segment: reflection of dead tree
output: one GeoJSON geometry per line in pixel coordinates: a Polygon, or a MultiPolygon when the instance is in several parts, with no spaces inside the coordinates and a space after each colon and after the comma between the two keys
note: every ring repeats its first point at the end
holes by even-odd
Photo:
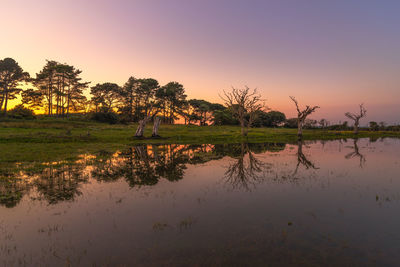
{"type": "Polygon", "coordinates": [[[297,164],[294,172],[293,175],[294,176],[297,174],[300,164],[304,166],[305,166],[306,169],[312,168],[313,169],[318,169],[311,161],[307,159],[302,150],[303,146],[303,142],[300,140],[298,141],[298,145],[297,158],[298,162],[297,164]]]}
{"type": "Polygon", "coordinates": [[[254,185],[262,180],[264,178],[260,174],[265,168],[265,163],[257,159],[250,150],[248,144],[241,143],[241,152],[236,162],[235,162],[230,165],[225,173],[226,183],[230,184],[234,188],[241,188],[249,190],[249,185],[254,185]],[[245,160],[246,154],[248,161],[245,160]]]}
{"type": "Polygon", "coordinates": [[[359,152],[358,144],[358,139],[353,139],[354,145],[354,146],[350,148],[353,148],[354,150],[355,151],[351,152],[345,156],[346,159],[350,159],[356,157],[358,157],[360,161],[359,165],[361,169],[366,161],[365,156],[359,152]]]}

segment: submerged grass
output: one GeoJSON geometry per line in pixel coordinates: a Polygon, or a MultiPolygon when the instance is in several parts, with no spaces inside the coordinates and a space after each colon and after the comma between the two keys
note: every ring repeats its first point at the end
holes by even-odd
{"type": "MultiPolygon", "coordinates": [[[[123,125],[111,125],[92,122],[59,120],[53,120],[27,121],[16,121],[0,122],[0,167],[12,162],[24,162],[70,160],[76,159],[78,155],[103,151],[111,152],[129,145],[142,144],[154,144],[165,143],[190,144],[211,143],[215,144],[244,142],[255,143],[271,142],[292,143],[297,141],[297,129],[273,128],[254,128],[250,130],[248,137],[241,137],[239,126],[206,126],[184,125],[162,125],[158,133],[163,137],[158,139],[148,138],[138,139],[133,137],[137,124],[123,125]]],[[[330,131],[318,130],[305,130],[303,134],[304,140],[329,140],[351,138],[363,138],[367,137],[375,139],[382,137],[400,137],[400,132],[379,132],[363,131],[356,135],[349,131],[330,131]]],[[[151,125],[145,129],[145,136],[151,136],[151,125]]]]}

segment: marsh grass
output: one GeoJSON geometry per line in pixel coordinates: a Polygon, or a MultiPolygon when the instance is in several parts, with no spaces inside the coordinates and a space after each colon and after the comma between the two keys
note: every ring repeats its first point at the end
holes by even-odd
{"type": "MultiPolygon", "coordinates": [[[[159,133],[162,138],[148,138],[138,139],[133,137],[137,124],[121,125],[111,125],[87,121],[80,121],[56,119],[45,119],[29,121],[6,121],[0,122],[0,165],[12,162],[56,161],[61,160],[75,160],[79,155],[87,153],[95,154],[102,151],[109,153],[124,147],[140,144],[199,144],[210,143],[214,144],[247,142],[252,143],[272,142],[293,143],[297,141],[297,129],[275,128],[251,128],[247,137],[241,137],[239,126],[207,126],[185,125],[161,125],[159,133]]],[[[315,129],[317,130],[304,130],[303,136],[304,140],[328,140],[352,138],[361,138],[400,137],[400,132],[379,132],[361,131],[357,136],[349,131],[329,131],[315,129]]],[[[151,129],[150,124],[145,131],[145,137],[151,137],[151,129]]]]}

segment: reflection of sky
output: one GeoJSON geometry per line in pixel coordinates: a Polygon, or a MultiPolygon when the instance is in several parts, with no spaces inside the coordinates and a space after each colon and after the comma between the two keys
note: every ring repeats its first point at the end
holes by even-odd
{"type": "Polygon", "coordinates": [[[272,109],[279,109],[293,116],[293,108],[287,96],[296,95],[301,103],[318,104],[323,107],[314,117],[319,118],[324,117],[335,121],[344,120],[344,111],[355,111],[358,103],[365,102],[369,109],[368,120],[398,122],[399,75],[400,57],[398,50],[400,43],[400,19],[398,12],[400,5],[399,1],[303,1],[198,1],[56,1],[45,0],[35,1],[18,1],[4,0],[2,4],[2,20],[11,22],[2,29],[1,57],[13,57],[32,75],[40,70],[46,58],[72,64],[83,70],[83,77],[93,83],[110,81],[122,84],[132,75],[139,77],[155,77],[162,85],[173,79],[184,84],[190,97],[220,101],[217,93],[232,86],[242,86],[259,87],[272,109]]]}

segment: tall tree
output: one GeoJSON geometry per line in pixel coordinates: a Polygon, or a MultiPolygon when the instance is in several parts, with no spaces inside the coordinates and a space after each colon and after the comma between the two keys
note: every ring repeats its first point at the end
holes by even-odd
{"type": "Polygon", "coordinates": [[[97,84],[91,88],[92,101],[95,106],[97,112],[101,110],[101,111],[108,112],[113,111],[114,108],[117,108],[117,105],[120,100],[121,92],[120,88],[117,84],[108,82],[101,84],[97,84]]]}
{"type": "Polygon", "coordinates": [[[29,74],[23,70],[15,60],[11,58],[6,58],[0,61],[0,112],[5,116],[7,112],[8,104],[9,100],[15,99],[22,90],[18,87],[21,82],[25,81],[29,78],[29,74]]]}
{"type": "Polygon", "coordinates": [[[185,90],[182,84],[175,82],[170,82],[158,89],[155,95],[160,105],[162,112],[164,122],[167,123],[172,124],[177,117],[177,115],[181,112],[185,105],[186,97],[185,90]]]}
{"type": "Polygon", "coordinates": [[[146,117],[149,113],[149,109],[152,109],[155,104],[156,100],[155,99],[155,95],[157,91],[160,87],[158,81],[154,79],[150,78],[146,78],[144,79],[140,79],[139,82],[139,86],[138,86],[136,91],[138,103],[138,107],[136,111],[136,117],[140,120],[146,117]]]}
{"type": "Polygon", "coordinates": [[[44,97],[47,107],[47,114],[52,116],[53,112],[53,100],[55,88],[55,79],[56,67],[58,63],[55,61],[51,61],[47,60],[45,65],[42,70],[38,73],[36,74],[36,78],[31,81],[34,85],[44,97]]]}
{"type": "Polygon", "coordinates": [[[121,98],[120,113],[127,115],[128,120],[137,122],[145,118],[149,108],[150,108],[150,103],[154,101],[154,97],[156,93],[159,88],[159,84],[157,80],[151,78],[139,79],[131,76],[121,89],[120,96],[121,94],[121,98]]]}
{"type": "Polygon", "coordinates": [[[43,107],[43,103],[44,97],[42,93],[40,91],[30,88],[31,89],[24,90],[21,94],[22,98],[21,100],[22,104],[27,105],[28,105],[29,108],[37,110],[43,107]]]}
{"type": "Polygon", "coordinates": [[[137,93],[137,88],[138,88],[140,84],[139,79],[134,78],[136,77],[131,76],[121,89],[121,110],[120,110],[122,113],[127,115],[130,121],[134,121],[135,119],[135,114],[136,110],[139,110],[139,97],[137,93]]]}
{"type": "Polygon", "coordinates": [[[211,103],[204,100],[192,99],[188,101],[188,103],[191,107],[191,116],[189,116],[189,120],[197,122],[198,121],[201,126],[204,126],[213,121],[214,117],[214,113],[217,111],[221,111],[226,109],[223,105],[215,103],[211,103]]]}
{"type": "Polygon", "coordinates": [[[360,113],[358,114],[353,113],[349,112],[347,112],[346,111],[345,116],[354,121],[354,133],[357,134],[358,134],[359,123],[360,119],[366,116],[366,110],[362,104],[359,105],[360,109],[360,113]]]}
{"type": "Polygon", "coordinates": [[[53,115],[54,113],[58,116],[68,116],[69,112],[81,110],[80,106],[82,105],[86,98],[83,94],[83,90],[87,89],[89,82],[81,82],[80,74],[83,72],[75,68],[74,66],[66,64],[62,64],[55,61],[47,61],[46,64],[40,72],[36,74],[36,78],[31,80],[36,89],[37,90],[28,90],[23,96],[23,102],[33,107],[46,106],[47,115],[53,115]]]}
{"type": "Polygon", "coordinates": [[[246,85],[244,89],[238,89],[234,88],[229,92],[223,91],[225,95],[220,97],[224,100],[226,106],[235,114],[240,123],[241,127],[241,132],[242,136],[247,136],[249,127],[251,126],[253,122],[256,117],[258,111],[263,110],[265,107],[264,100],[262,99],[260,94],[258,94],[256,89],[251,91],[246,85]]]}
{"type": "Polygon", "coordinates": [[[291,100],[295,103],[297,112],[298,112],[297,122],[298,130],[298,137],[301,138],[302,136],[302,130],[307,117],[308,116],[314,112],[317,108],[321,108],[319,106],[315,106],[311,107],[307,105],[305,109],[304,110],[300,110],[297,100],[292,96],[290,96],[291,100]]]}

